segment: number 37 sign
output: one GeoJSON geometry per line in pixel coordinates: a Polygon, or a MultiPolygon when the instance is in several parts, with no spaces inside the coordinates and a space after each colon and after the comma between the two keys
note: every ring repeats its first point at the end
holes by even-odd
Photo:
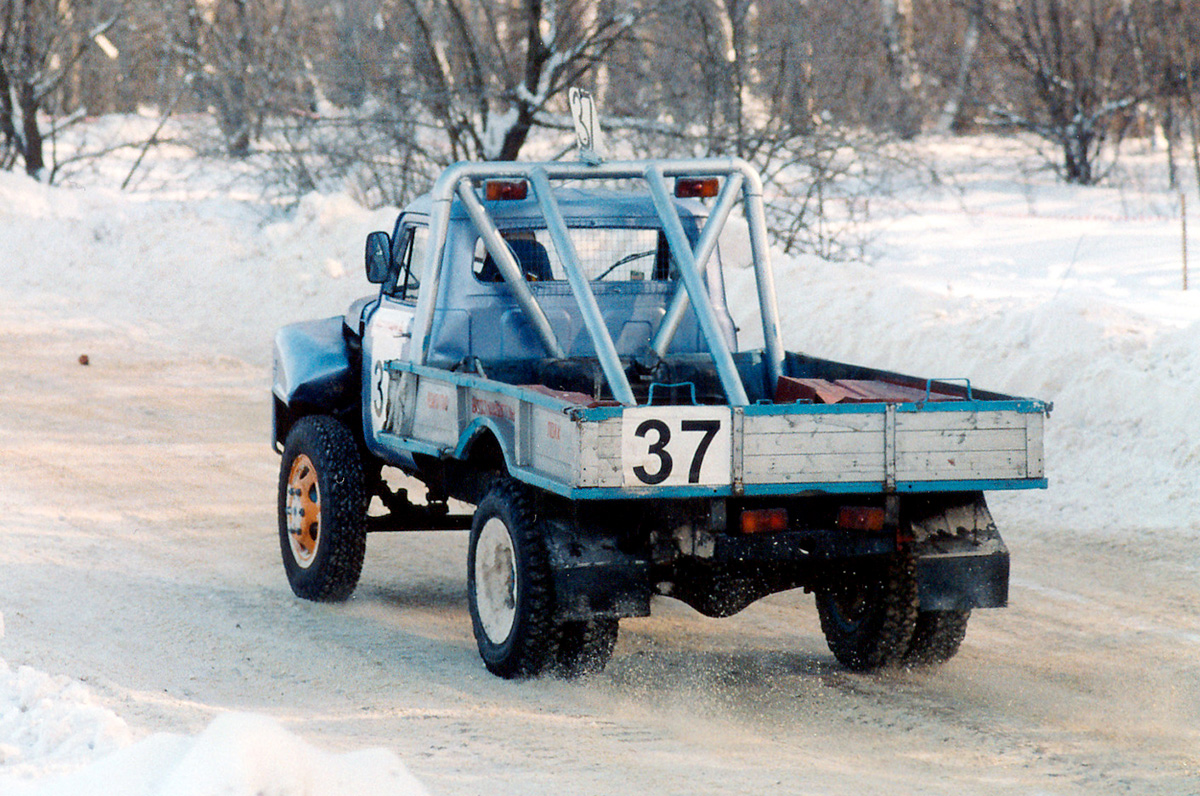
{"type": "Polygon", "coordinates": [[[623,415],[622,438],[622,459],[623,481],[626,486],[720,485],[729,483],[731,478],[731,413],[727,407],[647,407],[624,410],[623,415]]]}

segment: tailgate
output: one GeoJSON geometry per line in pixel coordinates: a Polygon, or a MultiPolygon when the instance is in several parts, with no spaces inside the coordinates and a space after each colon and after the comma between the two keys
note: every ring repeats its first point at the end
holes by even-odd
{"type": "Polygon", "coordinates": [[[925,403],[822,405],[809,404],[759,405],[731,409],[727,407],[642,407],[622,410],[592,410],[576,421],[580,456],[576,487],[585,490],[621,490],[625,495],[670,496],[795,494],[801,492],[906,492],[1042,488],[1046,486],[1042,436],[1045,405],[1035,400],[925,403]]]}
{"type": "Polygon", "coordinates": [[[773,491],[769,486],[787,484],[838,492],[870,485],[871,490],[930,491],[1045,487],[1042,435],[1044,414],[1039,402],[971,402],[917,404],[801,405],[746,408],[743,426],[742,467],[746,493],[773,491]]]}

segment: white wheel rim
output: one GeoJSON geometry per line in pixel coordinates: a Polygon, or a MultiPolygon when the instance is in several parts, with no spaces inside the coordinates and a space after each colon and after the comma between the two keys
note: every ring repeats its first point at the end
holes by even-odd
{"type": "Polygon", "coordinates": [[[484,523],[476,545],[474,567],[475,601],[480,623],[489,640],[496,644],[502,644],[510,635],[516,615],[517,586],[515,552],[510,534],[504,522],[497,517],[491,517],[484,523]]]}

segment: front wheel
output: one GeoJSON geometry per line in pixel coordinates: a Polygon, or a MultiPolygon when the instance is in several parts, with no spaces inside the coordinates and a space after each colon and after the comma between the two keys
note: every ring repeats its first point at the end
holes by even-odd
{"type": "Polygon", "coordinates": [[[914,562],[910,551],[898,551],[878,567],[861,569],[845,573],[837,582],[817,592],[816,603],[822,629],[830,649],[841,664],[854,671],[867,671],[902,664],[914,635],[918,613],[918,596],[914,562]]]}
{"type": "Polygon", "coordinates": [[[280,545],[285,571],[294,593],[304,599],[332,602],[346,600],[356,587],[363,564],[366,537],[364,477],[359,449],[352,434],[344,424],[329,416],[309,416],[297,422],[287,436],[282,459],[279,481],[278,514],[280,545]]]}
{"type": "Polygon", "coordinates": [[[499,481],[478,504],[473,521],[468,550],[468,599],[473,629],[480,655],[489,671],[503,678],[533,677],[541,673],[554,661],[554,640],[552,574],[545,545],[538,529],[533,497],[528,489],[512,481],[499,481]]]}

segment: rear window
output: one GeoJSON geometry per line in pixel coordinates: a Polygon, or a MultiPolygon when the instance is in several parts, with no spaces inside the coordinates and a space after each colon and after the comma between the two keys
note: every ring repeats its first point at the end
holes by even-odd
{"type": "MultiPolygon", "coordinates": [[[[664,281],[671,279],[671,262],[664,236],[656,228],[633,228],[578,227],[570,229],[571,238],[584,273],[590,282],[664,281]]],[[[564,281],[567,273],[546,229],[508,229],[501,232],[529,282],[564,281]]],[[[477,239],[475,246],[474,273],[480,282],[502,282],[499,270],[488,253],[482,239],[477,239]]]]}

